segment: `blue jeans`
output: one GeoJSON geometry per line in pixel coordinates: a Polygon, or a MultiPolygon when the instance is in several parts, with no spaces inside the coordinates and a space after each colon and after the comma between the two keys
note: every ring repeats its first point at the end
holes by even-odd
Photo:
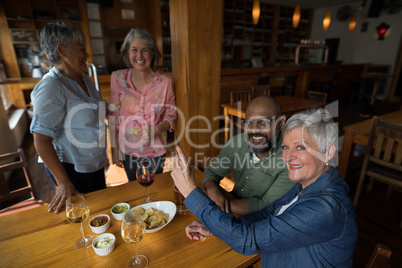
{"type": "Polygon", "coordinates": [[[144,158],[138,157],[134,157],[130,155],[125,154],[124,167],[126,173],[129,181],[135,181],[136,179],[136,172],[138,164],[142,159],[150,159],[154,165],[155,169],[155,174],[159,174],[163,172],[164,162],[165,162],[166,154],[163,155],[158,157],[142,157],[144,158]]]}

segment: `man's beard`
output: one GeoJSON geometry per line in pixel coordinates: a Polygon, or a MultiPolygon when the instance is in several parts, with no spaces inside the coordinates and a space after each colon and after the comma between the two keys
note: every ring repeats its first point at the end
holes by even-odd
{"type": "Polygon", "coordinates": [[[279,136],[279,129],[278,127],[270,140],[266,134],[258,133],[249,133],[247,136],[248,138],[247,143],[248,141],[249,148],[252,153],[257,154],[264,153],[270,150],[277,145],[276,144],[276,143],[279,136]],[[250,140],[251,140],[252,136],[264,137],[266,141],[264,144],[258,145],[253,144],[250,140]]]}

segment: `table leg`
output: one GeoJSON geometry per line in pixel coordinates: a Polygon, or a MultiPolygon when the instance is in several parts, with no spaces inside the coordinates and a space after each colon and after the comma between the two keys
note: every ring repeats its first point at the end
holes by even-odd
{"type": "Polygon", "coordinates": [[[339,162],[338,160],[339,164],[340,175],[346,180],[347,173],[348,171],[348,167],[350,159],[351,153],[352,155],[354,145],[353,141],[354,137],[354,133],[350,132],[346,130],[345,133],[340,157],[339,162]]]}
{"type": "Polygon", "coordinates": [[[225,125],[225,133],[224,131],[225,137],[225,145],[228,142],[229,138],[229,119],[228,108],[224,108],[225,125]]]}

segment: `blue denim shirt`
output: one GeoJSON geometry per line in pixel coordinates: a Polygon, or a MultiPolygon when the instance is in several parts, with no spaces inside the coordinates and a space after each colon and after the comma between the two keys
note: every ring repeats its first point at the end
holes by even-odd
{"type": "Polygon", "coordinates": [[[82,173],[89,173],[94,172],[106,166],[108,162],[106,151],[106,128],[105,121],[106,103],[102,98],[92,82],[87,75],[83,74],[82,77],[88,91],[89,96],[83,91],[76,81],[69,78],[53,67],[35,87],[31,94],[31,98],[33,105],[33,117],[30,128],[31,133],[35,132],[53,138],[53,144],[57,154],[61,162],[73,164],[76,171],[82,173]]]}
{"type": "Polygon", "coordinates": [[[341,177],[337,168],[333,168],[321,176],[316,182],[303,189],[300,184],[296,184],[288,193],[260,211],[238,218],[224,212],[199,189],[197,188],[190,193],[185,200],[186,207],[216,236],[223,240],[237,252],[245,255],[256,254],[262,254],[262,267],[352,267],[355,245],[358,233],[354,206],[349,197],[349,187],[341,177]],[[298,200],[277,217],[277,214],[282,206],[287,204],[298,195],[298,200]]]}

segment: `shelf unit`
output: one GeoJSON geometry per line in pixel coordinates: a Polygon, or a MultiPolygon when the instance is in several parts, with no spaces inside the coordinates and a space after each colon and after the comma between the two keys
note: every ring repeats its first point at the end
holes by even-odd
{"type": "Polygon", "coordinates": [[[87,21],[85,12],[81,9],[86,0],[0,0],[0,29],[2,36],[0,43],[0,48],[9,78],[32,77],[32,66],[39,64],[45,64],[44,60],[41,60],[39,42],[40,44],[39,34],[40,30],[48,23],[57,21],[70,23],[84,31],[84,28],[88,28],[83,24],[87,21]]]}
{"type": "Polygon", "coordinates": [[[171,46],[170,25],[169,4],[169,0],[162,0],[160,1],[161,9],[162,37],[163,47],[162,55],[163,59],[163,66],[171,70],[172,66],[171,61],[172,63],[171,56],[171,46]]]}
{"type": "MultiPolygon", "coordinates": [[[[301,19],[298,28],[294,29],[292,24],[292,20],[294,8],[264,3],[260,3],[260,17],[258,23],[254,25],[252,19],[253,0],[225,0],[224,7],[222,34],[222,68],[241,68],[252,67],[251,58],[260,58],[265,66],[289,64],[294,62],[295,49],[302,39],[309,39],[311,31],[311,19],[312,15],[309,10],[302,10],[301,19]]],[[[302,58],[305,58],[303,53],[302,58]]]]}

